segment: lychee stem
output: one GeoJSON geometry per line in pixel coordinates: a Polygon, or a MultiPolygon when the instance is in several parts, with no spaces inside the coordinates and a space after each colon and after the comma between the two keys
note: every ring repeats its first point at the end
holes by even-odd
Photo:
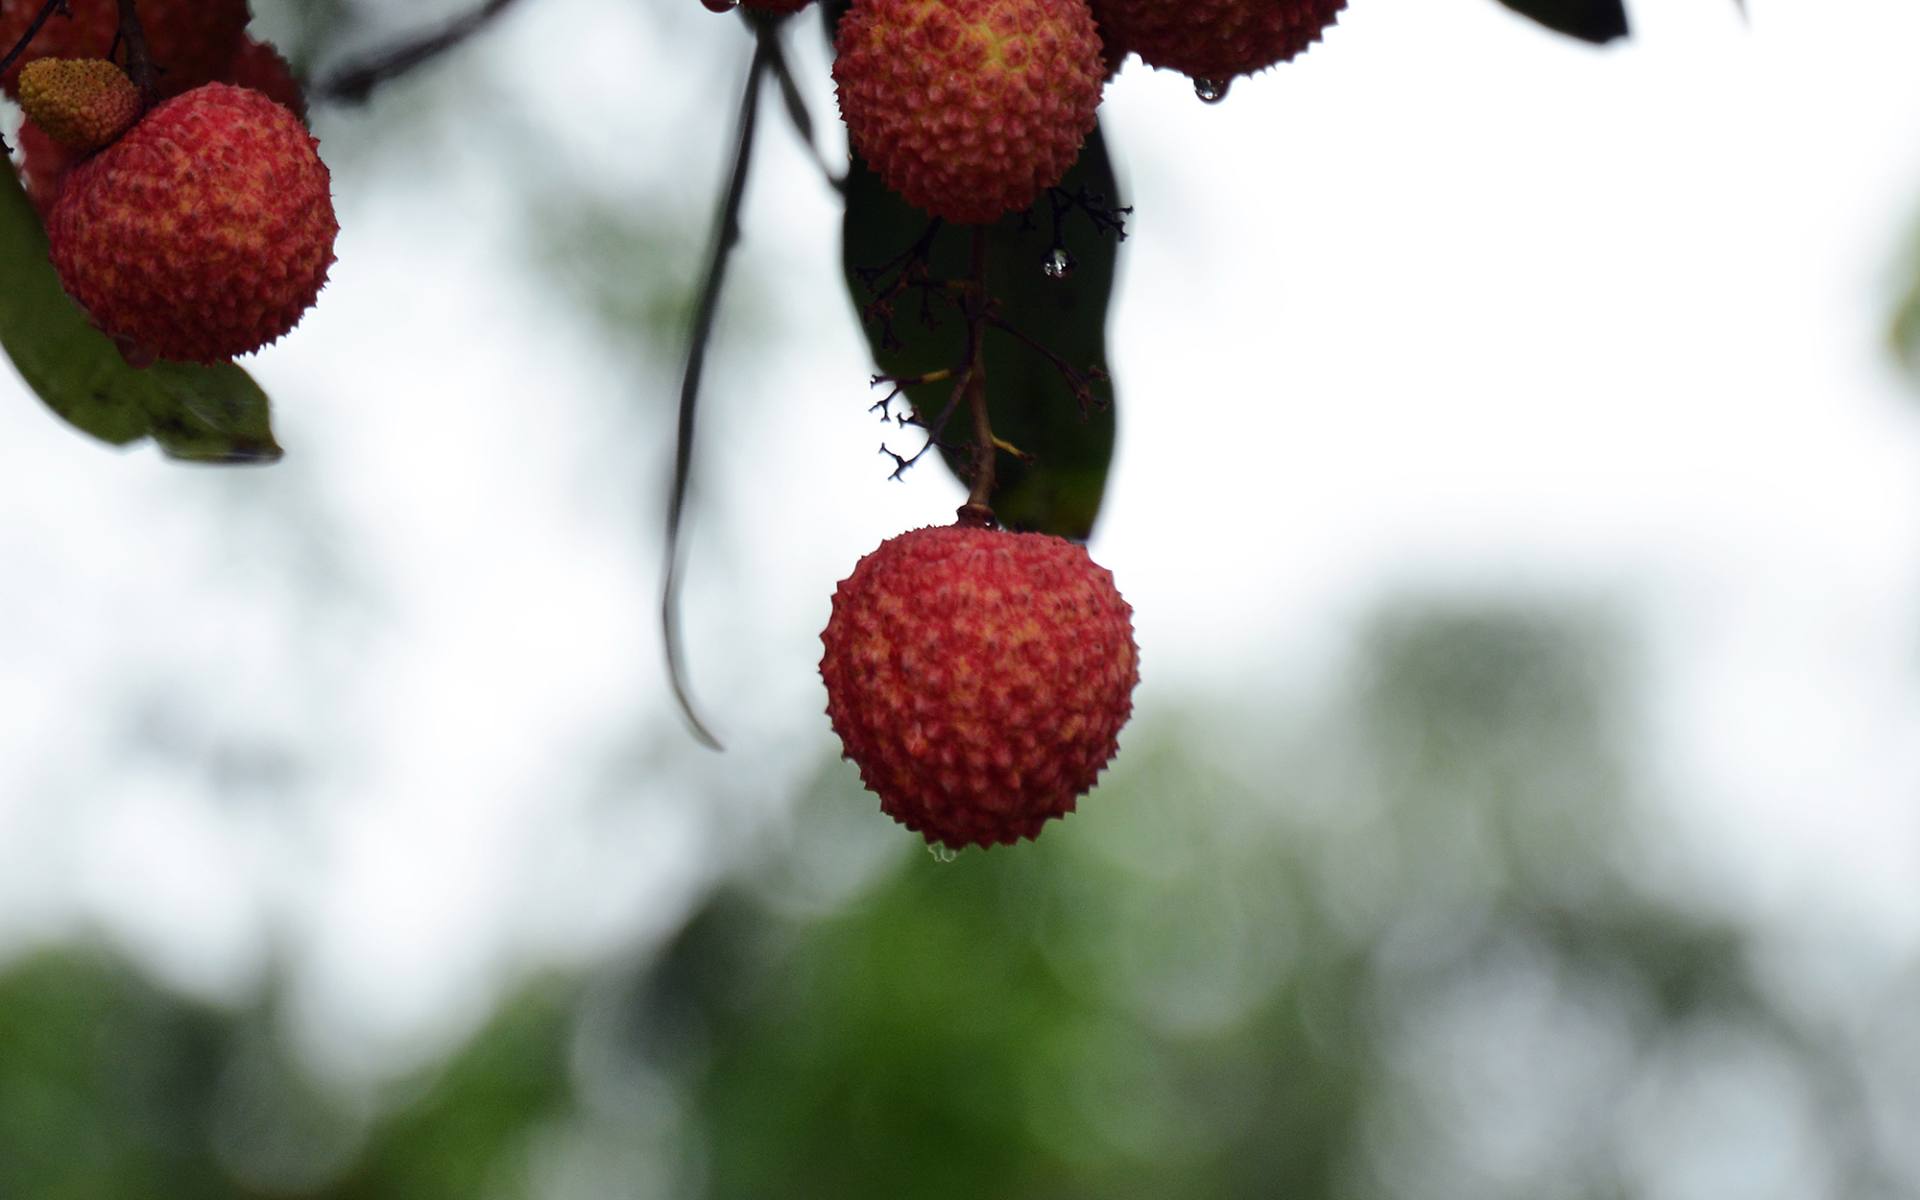
{"type": "Polygon", "coordinates": [[[717,751],[722,746],[699,717],[693,704],[680,634],[678,597],[681,578],[680,540],[691,477],[697,407],[707,350],[717,319],[720,296],[728,265],[741,236],[741,216],[756,137],[761,90],[774,48],[771,29],[756,26],[756,43],[738,113],[732,162],[716,220],[708,263],[689,340],[678,403],[675,464],[670,486],[663,554],[664,561],[661,597],[661,629],[668,674],[676,702],[700,742],[717,751]]]}
{"type": "Polygon", "coordinates": [[[375,88],[387,81],[398,77],[458,47],[504,15],[517,0],[486,0],[478,8],[449,20],[440,28],[348,63],[308,89],[315,99],[365,103],[375,88]]]}
{"type": "Polygon", "coordinates": [[[115,42],[126,46],[126,74],[139,90],[143,107],[151,104],[155,93],[157,74],[149,49],[142,24],[136,10],[136,0],[118,0],[120,20],[115,42]]]}
{"type": "Polygon", "coordinates": [[[988,234],[986,226],[976,226],[972,232],[970,283],[972,290],[967,313],[969,353],[966,378],[967,399],[972,413],[975,436],[974,475],[967,505],[962,511],[983,510],[991,517],[991,500],[996,482],[997,441],[992,430],[988,404],[984,348],[988,306],[987,280],[988,234]]]}

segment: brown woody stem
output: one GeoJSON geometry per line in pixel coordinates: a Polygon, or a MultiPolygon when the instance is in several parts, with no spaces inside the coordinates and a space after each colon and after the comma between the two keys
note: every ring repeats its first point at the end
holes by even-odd
{"type": "Polygon", "coordinates": [[[144,30],[137,12],[135,0],[118,0],[119,24],[117,39],[125,49],[127,75],[139,90],[143,105],[148,105],[153,102],[157,81],[157,72],[151,56],[144,30]]]}
{"type": "Polygon", "coordinates": [[[988,403],[984,349],[988,310],[987,269],[988,232],[985,226],[975,226],[972,237],[970,287],[967,315],[968,362],[966,368],[966,398],[972,413],[975,437],[974,476],[968,500],[960,511],[962,521],[992,522],[991,501],[996,482],[996,439],[993,433],[988,403]]]}

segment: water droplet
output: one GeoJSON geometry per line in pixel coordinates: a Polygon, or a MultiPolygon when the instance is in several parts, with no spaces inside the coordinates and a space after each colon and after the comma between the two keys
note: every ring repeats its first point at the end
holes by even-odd
{"type": "Polygon", "coordinates": [[[952,847],[939,843],[928,843],[928,849],[930,854],[937,863],[950,863],[958,859],[960,852],[952,847]]]}
{"type": "Polygon", "coordinates": [[[710,11],[718,13],[726,13],[736,8],[739,0],[701,0],[702,4],[710,11]]]}
{"type": "Polygon", "coordinates": [[[1194,82],[1196,95],[1205,103],[1216,104],[1225,99],[1231,85],[1231,80],[1217,80],[1197,77],[1194,82]]]}
{"type": "Polygon", "coordinates": [[[1077,266],[1077,262],[1067,250],[1056,247],[1051,252],[1042,265],[1043,272],[1047,278],[1058,281],[1070,278],[1077,266]]]}

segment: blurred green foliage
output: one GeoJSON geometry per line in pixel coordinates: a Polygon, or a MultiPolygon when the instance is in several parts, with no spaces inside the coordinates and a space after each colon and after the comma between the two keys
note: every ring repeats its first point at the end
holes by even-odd
{"type": "MultiPolygon", "coordinates": [[[[802,806],[793,843],[720,888],[658,952],[574,979],[529,985],[439,1070],[360,1099],[327,1092],[284,1049],[273,1007],[224,1014],[170,997],[98,954],[50,952],[14,965],[0,993],[0,1197],[100,1199],[296,1196],[351,1200],[861,1197],[1153,1198],[1666,1196],[1688,1179],[1704,1194],[1897,1195],[1915,1181],[1890,1132],[1876,1135],[1862,1047],[1765,982],[1766,939],[1651,883],[1643,861],[1660,836],[1633,773],[1630,656],[1602,617],[1533,610],[1404,608],[1381,616],[1338,693],[1295,713],[1265,702],[1237,716],[1138,727],[1109,782],[1037,843],[935,861],[877,815],[843,763],[822,774],[802,806]],[[1802,1190],[1741,1191],[1743,1168],[1802,1190]]],[[[1897,1004],[1896,1039],[1919,1035],[1911,1004],[1897,1004]]]]}
{"type": "Polygon", "coordinates": [[[1901,272],[1903,280],[1890,327],[1890,344],[1896,359],[1912,379],[1920,380],[1920,226],[1917,226],[1912,246],[1902,263],[1901,272]]]}

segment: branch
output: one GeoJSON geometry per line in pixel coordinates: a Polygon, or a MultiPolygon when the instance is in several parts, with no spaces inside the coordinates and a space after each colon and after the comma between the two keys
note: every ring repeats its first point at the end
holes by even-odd
{"type": "Polygon", "coordinates": [[[775,40],[770,67],[778,85],[785,111],[827,184],[837,193],[845,194],[846,182],[844,176],[836,175],[817,143],[811,115],[783,50],[775,40]]]}
{"type": "Polygon", "coordinates": [[[1072,392],[1084,418],[1104,403],[1093,389],[1093,383],[1106,381],[1109,377],[1105,371],[1095,364],[1082,371],[1067,362],[1055,352],[997,314],[991,312],[986,319],[991,326],[1011,336],[1047,360],[1061,376],[1072,392]]]}
{"type": "Polygon", "coordinates": [[[968,321],[968,360],[965,387],[973,418],[975,440],[974,477],[967,502],[960,511],[961,520],[985,524],[993,523],[991,502],[996,480],[997,440],[993,434],[987,400],[984,349],[984,329],[989,307],[987,290],[988,234],[986,226],[976,226],[973,232],[970,279],[974,290],[969,302],[968,321]]]}
{"type": "Polygon", "coordinates": [[[760,91],[774,51],[771,32],[756,27],[756,46],[740,107],[728,185],[722,197],[705,278],[698,300],[679,397],[676,454],[667,515],[661,614],[662,634],[671,686],[677,703],[700,742],[716,750],[723,748],[696,714],[687,684],[679,621],[678,596],[681,580],[679,545],[691,476],[696,414],[707,349],[712,337],[721,291],[730,258],[740,238],[740,218],[756,131],[760,91]]]}
{"type": "Polygon", "coordinates": [[[944,368],[909,380],[876,375],[872,385],[891,384],[895,389],[889,396],[869,410],[881,408],[883,422],[893,399],[906,389],[924,384],[955,379],[948,401],[937,416],[930,423],[915,410],[893,419],[903,427],[910,424],[926,429],[929,435],[921,448],[911,456],[902,456],[883,444],[880,452],[892,458],[896,465],[889,477],[890,481],[901,481],[908,470],[934,448],[953,449],[943,438],[946,427],[969,391],[973,374],[974,354],[971,345],[966,355],[966,362],[956,378],[954,370],[944,368]]]}
{"type": "Polygon", "coordinates": [[[316,101],[341,101],[351,103],[364,103],[375,88],[416,68],[461,45],[503,15],[517,0],[486,0],[478,9],[451,20],[438,31],[418,37],[348,63],[314,85],[309,91],[316,101]]]}
{"type": "Polygon", "coordinates": [[[126,73],[139,91],[143,106],[151,104],[154,96],[158,73],[152,59],[143,26],[136,10],[136,0],[118,0],[119,22],[113,45],[109,50],[109,58],[114,48],[124,46],[126,57],[126,73]]]}

